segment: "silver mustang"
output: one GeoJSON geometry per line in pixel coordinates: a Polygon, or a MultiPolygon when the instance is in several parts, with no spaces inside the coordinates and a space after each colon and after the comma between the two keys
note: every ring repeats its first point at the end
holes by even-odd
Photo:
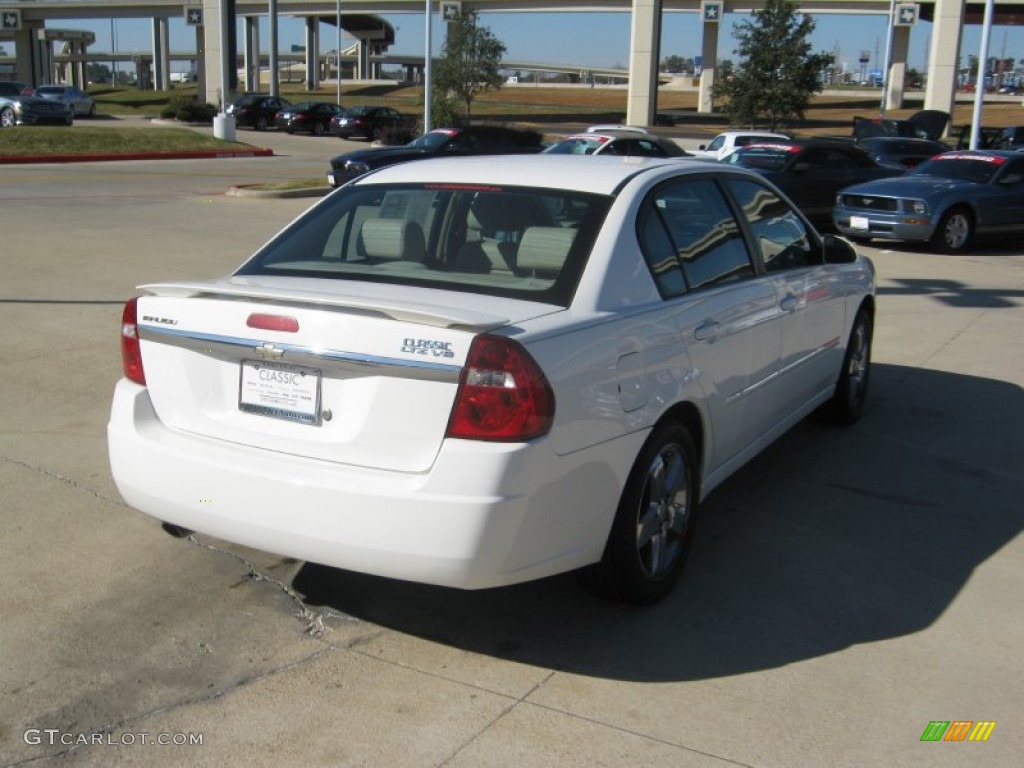
{"type": "Polygon", "coordinates": [[[929,242],[941,253],[956,253],[964,251],[980,236],[1024,234],[1024,152],[985,150],[948,152],[923,163],[903,176],[851,186],[839,191],[833,213],[833,222],[838,231],[852,239],[865,241],[874,238],[929,242]]]}

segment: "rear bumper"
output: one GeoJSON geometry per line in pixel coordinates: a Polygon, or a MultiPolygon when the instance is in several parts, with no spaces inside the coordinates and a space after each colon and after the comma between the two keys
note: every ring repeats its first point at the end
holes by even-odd
{"type": "Polygon", "coordinates": [[[121,494],[130,505],[158,519],[247,546],[326,565],[386,577],[467,589],[502,586],[569,571],[600,559],[624,480],[643,435],[626,437],[568,457],[554,455],[545,439],[532,444],[496,444],[446,440],[431,471],[421,474],[380,471],[301,458],[169,430],[156,418],[146,389],[122,379],[117,386],[107,433],[112,474],[121,494]]]}

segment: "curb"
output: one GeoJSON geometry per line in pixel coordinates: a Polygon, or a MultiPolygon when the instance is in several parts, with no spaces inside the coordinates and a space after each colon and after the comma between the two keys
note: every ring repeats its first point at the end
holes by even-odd
{"type": "Polygon", "coordinates": [[[254,157],[262,157],[273,156],[273,150],[256,148],[247,150],[194,150],[163,152],[130,153],[116,154],[112,153],[80,154],[29,155],[21,156],[0,156],[0,164],[60,163],[137,160],[188,159],[254,157]]]}
{"type": "Polygon", "coordinates": [[[258,189],[260,185],[246,186],[230,186],[226,192],[227,196],[258,198],[301,198],[322,197],[333,191],[328,187],[303,188],[293,189],[276,190],[258,189]]]}

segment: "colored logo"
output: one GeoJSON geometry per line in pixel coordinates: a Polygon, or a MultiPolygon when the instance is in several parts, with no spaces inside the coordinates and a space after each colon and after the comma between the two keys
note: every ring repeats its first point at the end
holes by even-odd
{"type": "Polygon", "coordinates": [[[943,741],[987,741],[991,735],[997,723],[996,721],[930,721],[919,740],[928,742],[943,741]]]}

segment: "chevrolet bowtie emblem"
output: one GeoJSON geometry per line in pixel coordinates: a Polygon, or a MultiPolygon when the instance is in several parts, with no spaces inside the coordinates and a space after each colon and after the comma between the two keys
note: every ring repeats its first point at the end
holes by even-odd
{"type": "Polygon", "coordinates": [[[254,353],[257,358],[264,359],[277,359],[283,357],[285,350],[277,348],[274,343],[266,342],[254,348],[254,353]]]}

